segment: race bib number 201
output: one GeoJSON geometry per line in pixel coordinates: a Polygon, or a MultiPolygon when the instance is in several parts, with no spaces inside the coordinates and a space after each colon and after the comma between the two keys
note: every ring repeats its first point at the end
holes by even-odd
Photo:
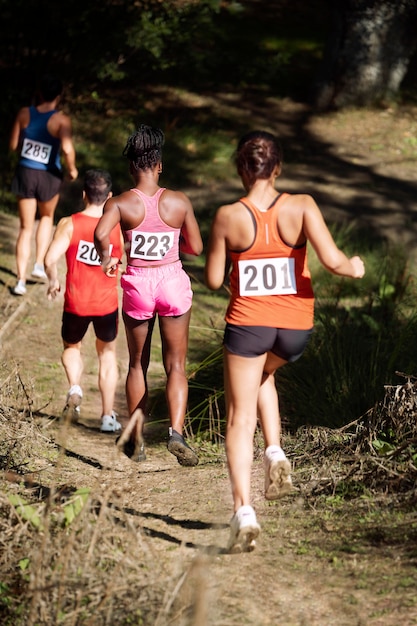
{"type": "Polygon", "coordinates": [[[29,139],[25,138],[23,142],[21,154],[22,157],[32,160],[45,165],[49,164],[50,155],[52,150],[52,146],[39,141],[29,139]]]}
{"type": "Polygon", "coordinates": [[[130,258],[149,260],[162,260],[173,246],[174,244],[174,232],[152,233],[140,231],[133,231],[130,252],[130,258]]]}
{"type": "MultiPolygon", "coordinates": [[[[80,239],[78,245],[77,251],[76,260],[85,264],[93,266],[97,266],[102,265],[98,254],[93,242],[91,242],[80,239]]],[[[113,245],[114,244],[110,244],[109,249],[109,255],[111,256],[113,245]]]]}
{"type": "Polygon", "coordinates": [[[296,294],[297,290],[295,272],[295,260],[292,258],[272,258],[270,259],[242,260],[238,261],[239,271],[239,295],[244,296],[253,296],[276,295],[296,294]]]}

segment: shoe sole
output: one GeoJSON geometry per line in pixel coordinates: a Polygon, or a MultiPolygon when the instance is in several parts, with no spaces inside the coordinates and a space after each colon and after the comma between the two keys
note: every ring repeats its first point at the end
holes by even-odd
{"type": "Polygon", "coordinates": [[[269,464],[269,476],[266,477],[265,494],[265,499],[272,500],[279,499],[287,495],[293,491],[293,487],[290,474],[291,470],[291,463],[286,459],[269,464]]]}
{"type": "Polygon", "coordinates": [[[142,409],[136,409],[132,415],[126,428],[116,441],[116,445],[119,450],[134,462],[141,462],[146,460],[146,455],[142,433],[144,421],[144,415],[142,409]],[[132,433],[136,426],[136,432],[134,442],[129,438],[132,433]]]}
{"type": "Polygon", "coordinates": [[[173,441],[168,443],[167,450],[177,458],[179,464],[183,466],[196,466],[198,463],[198,458],[194,451],[182,443],[178,441],[173,441]]]}
{"type": "Polygon", "coordinates": [[[230,554],[236,554],[246,552],[251,552],[255,549],[256,545],[256,539],[259,535],[260,529],[258,525],[249,525],[240,529],[237,535],[230,541],[227,549],[230,554]]]}
{"type": "Polygon", "coordinates": [[[72,394],[69,401],[65,406],[62,412],[61,419],[67,424],[75,424],[79,421],[80,413],[79,409],[81,402],[82,398],[77,394],[72,394]]]}

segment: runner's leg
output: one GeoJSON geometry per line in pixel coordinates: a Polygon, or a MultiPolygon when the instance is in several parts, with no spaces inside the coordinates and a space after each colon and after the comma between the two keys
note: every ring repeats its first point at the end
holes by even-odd
{"type": "Polygon", "coordinates": [[[26,281],[26,273],[31,251],[31,239],[36,213],[37,203],[35,198],[18,198],[18,208],[20,223],[20,228],[16,243],[16,253],[17,275],[17,279],[20,280],[26,281]]]}
{"type": "Polygon", "coordinates": [[[59,193],[46,202],[39,202],[38,205],[40,218],[36,234],[36,263],[40,265],[44,265],[44,258],[51,240],[54,214],[59,200],[59,193]]]}
{"type": "Polygon", "coordinates": [[[83,362],[81,354],[81,341],[75,344],[70,344],[64,341],[63,344],[64,348],[61,359],[68,381],[70,388],[75,385],[81,386],[81,382],[83,370],[83,362]]]}
{"type": "Polygon", "coordinates": [[[159,317],[159,323],[161,335],[163,362],[167,378],[166,385],[166,395],[169,417],[171,426],[177,433],[182,434],[188,399],[188,381],[186,375],[186,362],[188,347],[189,326],[191,314],[191,309],[184,314],[176,317],[159,317]]]}
{"type": "Polygon", "coordinates": [[[271,445],[276,445],[280,446],[281,428],[281,424],[279,408],[279,402],[275,379],[275,374],[276,370],[288,362],[270,352],[268,353],[263,372],[261,385],[258,394],[258,415],[262,430],[266,448],[271,445]]]}
{"type": "Polygon", "coordinates": [[[101,396],[102,404],[102,415],[111,415],[114,408],[114,401],[116,392],[118,377],[118,370],[116,352],[116,340],[109,342],[105,342],[97,338],[96,341],[96,349],[99,361],[98,384],[101,396]]]}
{"type": "Polygon", "coordinates": [[[261,381],[266,355],[250,358],[242,357],[231,353],[224,349],[224,366],[227,419],[226,444],[226,452],[235,512],[242,506],[250,504],[250,494],[251,472],[253,457],[253,439],[257,422],[257,402],[258,392],[261,381]]]}

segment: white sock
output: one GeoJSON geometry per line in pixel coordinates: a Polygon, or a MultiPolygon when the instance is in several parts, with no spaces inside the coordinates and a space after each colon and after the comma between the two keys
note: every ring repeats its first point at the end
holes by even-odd
{"type": "Polygon", "coordinates": [[[277,445],[271,445],[266,448],[265,452],[265,456],[270,460],[276,461],[285,460],[286,458],[285,454],[281,447],[277,445]]]}

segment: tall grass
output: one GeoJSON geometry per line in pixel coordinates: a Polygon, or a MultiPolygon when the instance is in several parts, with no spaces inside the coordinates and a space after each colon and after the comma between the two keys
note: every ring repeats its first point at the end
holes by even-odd
{"type": "MultiPolygon", "coordinates": [[[[385,384],[398,384],[397,370],[413,376],[417,373],[417,324],[415,282],[403,249],[387,243],[370,241],[364,234],[357,234],[355,244],[365,260],[367,271],[365,279],[358,281],[332,276],[321,267],[315,257],[310,258],[316,297],[315,329],[304,355],[295,363],[287,365],[277,372],[276,378],[284,427],[290,432],[308,424],[339,428],[359,418],[383,397],[385,384]]],[[[197,366],[190,377],[190,395],[189,418],[194,432],[212,432],[214,421],[219,432],[224,435],[225,419],[222,376],[222,351],[218,347],[197,366]]],[[[353,231],[351,227],[338,229],[333,234],[338,245],[350,255],[348,240],[353,231]]]]}

